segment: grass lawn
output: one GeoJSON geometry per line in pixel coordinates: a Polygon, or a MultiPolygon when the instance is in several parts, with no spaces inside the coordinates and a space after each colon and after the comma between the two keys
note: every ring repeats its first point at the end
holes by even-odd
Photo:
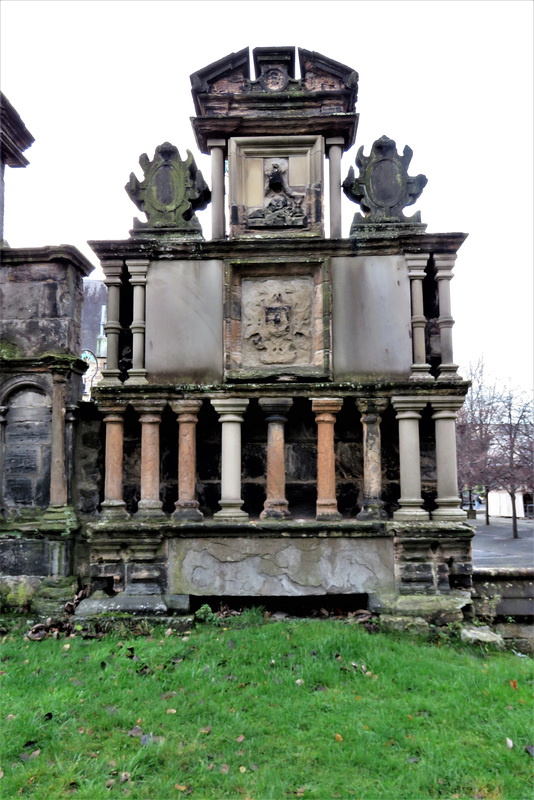
{"type": "Polygon", "coordinates": [[[157,629],[149,636],[108,634],[98,639],[76,637],[27,641],[16,628],[0,640],[0,798],[138,798],[142,800],[167,800],[180,797],[255,800],[355,798],[401,800],[440,798],[501,798],[505,800],[530,800],[534,793],[533,773],[534,759],[524,747],[534,744],[532,700],[534,671],[532,659],[447,643],[433,643],[382,633],[372,635],[357,625],[335,620],[263,622],[260,613],[249,612],[220,624],[197,624],[188,636],[157,629]]]}

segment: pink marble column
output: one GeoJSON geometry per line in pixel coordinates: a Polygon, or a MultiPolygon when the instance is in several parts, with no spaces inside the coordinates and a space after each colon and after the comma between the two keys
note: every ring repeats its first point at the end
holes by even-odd
{"type": "Polygon", "coordinates": [[[105,498],[102,504],[102,511],[107,515],[119,515],[123,516],[127,514],[123,497],[123,450],[124,428],[124,406],[110,406],[103,409],[106,429],[105,478],[104,492],[105,498]]]}
{"type": "Polygon", "coordinates": [[[316,516],[317,520],[330,520],[341,519],[341,515],[338,510],[336,496],[334,437],[334,426],[337,412],[341,409],[343,401],[341,398],[312,398],[312,409],[315,414],[318,434],[317,447],[317,493],[316,516]]]}
{"type": "Polygon", "coordinates": [[[202,521],[203,515],[199,508],[199,504],[196,498],[196,429],[198,414],[202,405],[202,400],[189,399],[172,402],[171,407],[176,414],[179,426],[178,453],[178,499],[175,505],[174,519],[179,520],[202,521]]]}
{"type": "Polygon", "coordinates": [[[159,434],[162,412],[165,406],[165,402],[150,401],[145,403],[133,405],[140,415],[141,431],[141,496],[138,506],[139,513],[150,515],[162,515],[162,504],[160,498],[160,445],[159,434]]]}
{"type": "Polygon", "coordinates": [[[259,405],[266,414],[266,419],[268,426],[267,457],[267,483],[266,492],[267,496],[264,504],[264,508],[260,515],[261,519],[270,518],[278,519],[291,517],[285,495],[285,468],[284,445],[284,426],[287,420],[287,414],[293,403],[292,398],[260,398],[259,405]]]}
{"type": "Polygon", "coordinates": [[[67,378],[63,371],[52,371],[53,384],[51,434],[51,463],[50,486],[50,507],[57,508],[66,506],[68,501],[65,450],[65,391],[67,378]]]}

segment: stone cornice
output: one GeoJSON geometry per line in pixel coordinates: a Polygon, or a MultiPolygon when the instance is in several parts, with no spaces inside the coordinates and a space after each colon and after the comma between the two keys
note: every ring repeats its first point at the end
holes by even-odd
{"type": "Polygon", "coordinates": [[[1,119],[0,132],[0,153],[1,162],[11,167],[23,167],[27,166],[29,162],[23,154],[23,151],[29,148],[35,140],[26,127],[19,114],[2,92],[0,95],[0,115],[1,119]]]}
{"type": "Polygon", "coordinates": [[[27,264],[47,262],[65,262],[75,267],[84,277],[89,275],[94,269],[94,265],[75,247],[71,245],[61,245],[57,246],[52,246],[25,248],[3,248],[0,252],[0,257],[2,266],[18,266],[27,264]]]}
{"type": "Polygon", "coordinates": [[[137,236],[122,240],[89,241],[89,245],[100,259],[123,259],[146,258],[157,260],[190,260],[270,258],[276,253],[276,259],[334,257],[399,254],[455,254],[468,236],[464,233],[402,233],[386,235],[364,230],[357,237],[348,239],[311,238],[303,236],[257,239],[243,239],[203,241],[165,239],[165,237],[142,238],[137,236]]]}

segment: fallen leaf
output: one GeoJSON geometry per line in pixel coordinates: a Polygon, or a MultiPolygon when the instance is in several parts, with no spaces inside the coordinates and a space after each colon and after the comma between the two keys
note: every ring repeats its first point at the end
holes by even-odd
{"type": "Polygon", "coordinates": [[[6,720],[12,720],[16,719],[16,715],[12,714],[8,714],[6,718],[6,720]]]}
{"type": "Polygon", "coordinates": [[[296,684],[297,686],[301,686],[304,685],[304,680],[299,678],[299,679],[296,680],[296,684]]]}
{"type": "Polygon", "coordinates": [[[175,714],[177,713],[176,709],[172,708],[168,708],[166,711],[167,714],[175,714]]]}
{"type": "Polygon", "coordinates": [[[173,698],[171,697],[176,696],[177,692],[175,691],[169,691],[171,692],[164,693],[160,695],[161,699],[165,700],[168,699],[173,698]]]}
{"type": "Polygon", "coordinates": [[[250,766],[250,770],[254,771],[258,771],[258,765],[256,764],[251,764],[250,766]]]}
{"type": "Polygon", "coordinates": [[[130,773],[128,772],[124,772],[121,774],[120,783],[122,783],[126,782],[130,780],[130,773]]]}
{"type": "Polygon", "coordinates": [[[143,733],[142,729],[137,725],[132,728],[132,729],[128,731],[128,735],[133,736],[131,737],[141,736],[143,733]]]}
{"type": "Polygon", "coordinates": [[[229,765],[227,764],[223,764],[220,769],[220,772],[223,774],[228,774],[229,772],[229,765]]]}
{"type": "Polygon", "coordinates": [[[84,728],[82,727],[80,727],[77,729],[79,734],[83,734],[84,732],[84,728]]]}
{"type": "Polygon", "coordinates": [[[510,684],[513,689],[516,690],[517,690],[517,680],[513,679],[515,680],[510,680],[510,684]]]}
{"type": "Polygon", "coordinates": [[[165,636],[168,637],[172,635],[173,631],[171,628],[168,628],[165,632],[165,636]]]}
{"type": "Polygon", "coordinates": [[[508,750],[513,748],[513,742],[510,738],[506,737],[506,742],[508,750]]]}
{"type": "Polygon", "coordinates": [[[408,718],[412,721],[413,721],[413,716],[410,714],[408,714],[408,718]]]}
{"type": "Polygon", "coordinates": [[[239,771],[242,773],[245,773],[247,770],[247,768],[243,765],[239,767],[239,771]]]}
{"type": "Polygon", "coordinates": [[[114,785],[115,781],[114,779],[109,779],[105,784],[106,788],[110,789],[113,785],[114,785]]]}
{"type": "Polygon", "coordinates": [[[416,757],[409,757],[407,760],[408,763],[418,763],[419,761],[420,760],[416,757]]]}
{"type": "Polygon", "coordinates": [[[241,734],[237,737],[236,741],[239,743],[243,742],[245,738],[245,736],[241,734]]]}
{"type": "Polygon", "coordinates": [[[2,771],[0,768],[0,779],[2,779],[4,775],[3,769],[2,771]]]}
{"type": "Polygon", "coordinates": [[[185,791],[187,790],[187,786],[185,785],[179,784],[175,784],[175,787],[173,787],[179,791],[185,791]]]}
{"type": "Polygon", "coordinates": [[[343,741],[343,737],[340,734],[336,733],[335,735],[335,739],[337,742],[341,742],[343,741]]]}
{"type": "Polygon", "coordinates": [[[210,764],[206,766],[207,770],[209,771],[213,770],[214,766],[214,764],[210,764]]]}
{"type": "Polygon", "coordinates": [[[527,745],[526,747],[525,745],[525,750],[532,756],[534,757],[534,746],[532,745],[527,745]]]}
{"type": "Polygon", "coordinates": [[[202,728],[200,732],[203,733],[210,735],[208,734],[210,734],[212,730],[211,726],[207,726],[203,728],[202,728]]]}
{"type": "Polygon", "coordinates": [[[66,643],[68,644],[63,645],[63,648],[61,648],[65,651],[68,651],[70,648],[70,644],[66,643]]]}

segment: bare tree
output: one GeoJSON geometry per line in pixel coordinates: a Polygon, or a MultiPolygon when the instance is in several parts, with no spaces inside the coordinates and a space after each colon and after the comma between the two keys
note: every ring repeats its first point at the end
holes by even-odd
{"type": "Polygon", "coordinates": [[[489,455],[489,464],[494,484],[507,491],[511,499],[513,536],[518,539],[516,497],[518,491],[532,490],[534,486],[534,438],[533,401],[517,390],[504,389],[499,399],[499,417],[489,455]]]}
{"type": "Polygon", "coordinates": [[[516,495],[521,490],[532,490],[534,482],[534,432],[532,400],[516,389],[498,388],[496,384],[485,381],[483,360],[479,361],[469,367],[468,377],[472,384],[466,397],[465,403],[458,415],[457,434],[458,458],[458,474],[461,491],[466,487],[471,491],[477,486],[483,486],[486,500],[486,524],[489,524],[488,496],[491,489],[504,489],[511,497],[513,537],[518,539],[516,495]]]}
{"type": "Polygon", "coordinates": [[[490,460],[490,451],[495,434],[500,412],[499,393],[495,384],[486,381],[484,373],[484,363],[482,358],[469,366],[467,377],[471,384],[464,403],[458,415],[457,430],[458,474],[461,494],[466,487],[470,493],[470,499],[475,488],[482,485],[485,497],[486,523],[489,526],[488,497],[489,491],[496,487],[490,460]]]}

